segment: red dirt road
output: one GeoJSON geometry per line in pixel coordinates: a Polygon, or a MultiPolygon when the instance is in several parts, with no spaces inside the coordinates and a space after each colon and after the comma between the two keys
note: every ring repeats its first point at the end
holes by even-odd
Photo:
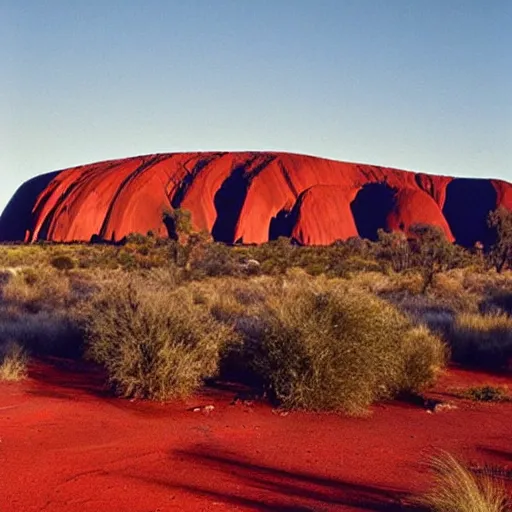
{"type": "Polygon", "coordinates": [[[472,463],[495,463],[512,469],[512,403],[478,404],[454,398],[449,391],[454,387],[484,382],[512,384],[512,379],[451,370],[429,397],[449,400],[459,408],[430,414],[422,407],[397,402],[376,406],[367,418],[349,418],[332,414],[291,413],[283,416],[264,403],[230,403],[235,395],[229,391],[207,391],[185,402],[164,405],[111,398],[102,388],[100,375],[92,372],[78,371],[75,363],[62,362],[32,367],[30,379],[22,383],[0,383],[0,512],[86,512],[117,511],[136,512],[257,510],[278,511],[369,511],[420,510],[410,504],[409,496],[427,488],[430,476],[424,463],[437,448],[446,449],[472,463]],[[193,412],[191,407],[214,404],[211,413],[193,412]]]}

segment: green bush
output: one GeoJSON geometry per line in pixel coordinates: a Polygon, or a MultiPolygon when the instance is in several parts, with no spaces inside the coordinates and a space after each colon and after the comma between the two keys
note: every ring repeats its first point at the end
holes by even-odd
{"type": "Polygon", "coordinates": [[[132,283],[121,283],[106,290],[93,301],[90,311],[86,316],[86,332],[88,344],[88,356],[105,367],[108,373],[110,382],[118,393],[126,397],[141,397],[161,400],[188,395],[198,387],[204,379],[215,375],[218,369],[220,349],[230,340],[231,331],[228,327],[216,321],[206,309],[194,304],[191,294],[185,291],[170,293],[159,290],[155,292],[137,289],[132,283]]]}

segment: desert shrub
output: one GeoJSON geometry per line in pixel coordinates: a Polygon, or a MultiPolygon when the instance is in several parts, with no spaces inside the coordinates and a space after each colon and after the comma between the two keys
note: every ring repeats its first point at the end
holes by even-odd
{"type": "Polygon", "coordinates": [[[412,246],[413,258],[414,264],[422,271],[423,281],[422,293],[426,293],[428,289],[433,283],[436,275],[440,272],[449,268],[453,262],[454,254],[454,245],[449,242],[441,228],[432,225],[422,224],[415,224],[410,227],[410,232],[414,239],[412,246]]]}
{"type": "Polygon", "coordinates": [[[432,468],[434,472],[434,487],[419,501],[434,512],[509,512],[507,494],[503,487],[486,474],[475,475],[450,454],[444,453],[432,459],[432,468]]]}
{"type": "Polygon", "coordinates": [[[13,342],[9,342],[0,346],[0,380],[9,381],[16,381],[21,380],[27,376],[27,366],[28,358],[26,353],[19,344],[13,342]]]}
{"type": "Polygon", "coordinates": [[[185,396],[197,388],[204,379],[215,375],[218,368],[220,350],[230,339],[231,330],[227,326],[216,321],[204,307],[194,304],[191,294],[182,290],[174,293],[153,292],[136,288],[129,282],[110,287],[94,300],[86,320],[86,334],[88,342],[88,356],[105,367],[112,385],[119,394],[128,397],[139,397],[163,400],[169,398],[185,396]]]}
{"type": "Polygon", "coordinates": [[[230,324],[235,323],[238,317],[258,313],[268,294],[278,279],[265,276],[250,279],[232,278],[210,279],[199,282],[188,282],[186,288],[193,298],[194,302],[207,308],[217,320],[230,324]]]}
{"type": "Polygon", "coordinates": [[[404,363],[404,368],[402,380],[399,387],[402,392],[411,393],[418,393],[433,384],[436,378],[447,363],[448,357],[448,351],[446,346],[424,326],[420,326],[409,330],[403,335],[402,348],[404,363]]]}
{"type": "Polygon", "coordinates": [[[120,266],[126,270],[135,269],[137,266],[137,261],[135,256],[133,253],[129,252],[125,249],[119,251],[117,257],[117,261],[120,266]]]}
{"type": "Polygon", "coordinates": [[[394,271],[399,272],[409,269],[412,265],[412,254],[409,242],[405,234],[401,232],[394,232],[388,233],[381,229],[379,229],[377,233],[378,237],[378,243],[376,244],[377,256],[382,259],[389,260],[394,271]]]}
{"type": "Polygon", "coordinates": [[[488,402],[499,402],[511,400],[510,399],[507,388],[488,385],[482,386],[476,386],[468,388],[459,392],[458,395],[464,398],[467,398],[475,401],[488,402]]]}
{"type": "Polygon", "coordinates": [[[364,259],[370,259],[374,257],[377,251],[376,244],[370,240],[358,237],[351,237],[345,241],[339,242],[341,241],[336,242],[333,245],[337,247],[344,253],[345,257],[358,257],[364,259]]]}
{"type": "Polygon", "coordinates": [[[287,268],[289,268],[289,263],[287,260],[283,259],[270,258],[263,261],[261,265],[261,273],[269,275],[276,275],[285,273],[287,268]]]}
{"type": "Polygon", "coordinates": [[[47,261],[47,254],[44,247],[34,244],[23,244],[2,244],[2,249],[0,252],[0,265],[4,267],[35,266],[47,261]]]}
{"type": "Polygon", "coordinates": [[[130,233],[122,240],[123,244],[128,246],[143,247],[148,247],[154,244],[154,237],[148,234],[144,235],[140,233],[130,233]]]}
{"type": "Polygon", "coordinates": [[[485,266],[484,261],[484,256],[482,250],[483,249],[480,244],[476,244],[476,247],[471,250],[469,250],[462,246],[454,244],[451,255],[449,268],[468,269],[473,269],[484,270],[485,266]]]}
{"type": "Polygon", "coordinates": [[[506,368],[509,360],[512,356],[512,318],[506,315],[495,315],[461,314],[457,318],[448,337],[448,341],[451,348],[453,360],[462,364],[467,364],[471,366],[489,368],[506,368]]]}
{"type": "Polygon", "coordinates": [[[317,276],[323,274],[325,271],[325,266],[321,263],[314,262],[309,264],[305,266],[305,269],[308,274],[313,276],[317,276]]]}
{"type": "Polygon", "coordinates": [[[191,212],[185,209],[177,208],[175,209],[168,209],[163,212],[163,221],[166,226],[170,237],[175,240],[181,240],[191,234],[194,230],[193,228],[191,212]]]}
{"type": "MultiPolygon", "coordinates": [[[[254,259],[261,263],[260,269],[263,274],[274,275],[283,274],[289,268],[297,265],[297,260],[309,253],[310,248],[300,247],[293,244],[289,238],[284,237],[280,237],[267,243],[256,246],[247,247],[242,250],[238,249],[239,254],[246,259],[254,259]]],[[[307,258],[307,261],[302,260],[302,266],[311,263],[311,259],[307,258]]]]}
{"type": "Polygon", "coordinates": [[[200,250],[192,251],[190,262],[191,271],[195,271],[197,277],[207,276],[209,277],[234,275],[238,273],[239,267],[235,261],[233,251],[227,246],[221,243],[205,244],[200,250]]]}
{"type": "Polygon", "coordinates": [[[344,410],[349,413],[358,413],[380,398],[392,396],[402,391],[418,390],[432,381],[442,365],[442,345],[438,339],[422,331],[411,331],[411,325],[394,307],[366,292],[339,287],[329,287],[325,281],[296,281],[286,282],[267,299],[259,314],[244,318],[236,327],[244,339],[244,358],[252,372],[259,377],[275,400],[284,406],[292,408],[344,410]],[[426,368],[418,370],[421,363],[426,368]],[[412,345],[418,341],[418,348],[412,345]]]}
{"type": "Polygon", "coordinates": [[[506,271],[499,273],[493,270],[489,271],[481,272],[476,269],[472,271],[465,271],[463,278],[463,286],[465,291],[474,295],[481,301],[477,308],[483,313],[503,313],[512,314],[508,309],[509,306],[507,296],[512,296],[512,272],[506,271]]]}
{"type": "Polygon", "coordinates": [[[421,275],[421,273],[416,270],[409,270],[399,273],[391,274],[392,284],[393,284],[392,289],[394,291],[407,293],[413,295],[419,295],[421,291],[423,284],[423,278],[421,275]]]}
{"type": "Polygon", "coordinates": [[[191,249],[189,245],[180,244],[177,240],[170,240],[168,244],[168,251],[169,259],[175,266],[182,267],[186,267],[188,263],[190,255],[191,249]]]}
{"type": "Polygon", "coordinates": [[[74,259],[67,255],[58,255],[53,257],[50,261],[50,265],[54,268],[61,271],[67,271],[71,270],[75,268],[75,264],[74,259]]]}
{"type": "Polygon", "coordinates": [[[433,307],[431,308],[427,308],[417,314],[417,319],[419,323],[428,327],[430,331],[439,336],[444,340],[449,339],[450,335],[452,331],[456,316],[455,316],[454,312],[449,309],[441,307],[433,307]]]}
{"type": "Polygon", "coordinates": [[[512,212],[503,207],[499,208],[489,213],[488,222],[489,227],[495,231],[495,241],[487,255],[488,263],[500,273],[506,268],[511,266],[512,258],[512,212]]]}
{"type": "Polygon", "coordinates": [[[460,269],[456,269],[443,273],[439,273],[436,277],[435,281],[430,289],[430,295],[436,302],[455,311],[464,312],[476,312],[478,308],[479,297],[464,288],[464,271],[460,269]]]}
{"type": "Polygon", "coordinates": [[[167,293],[179,287],[183,283],[184,279],[182,270],[172,265],[168,265],[164,267],[158,267],[144,270],[138,274],[128,273],[124,278],[133,282],[138,281],[136,285],[142,288],[149,288],[155,292],[167,293]]]}

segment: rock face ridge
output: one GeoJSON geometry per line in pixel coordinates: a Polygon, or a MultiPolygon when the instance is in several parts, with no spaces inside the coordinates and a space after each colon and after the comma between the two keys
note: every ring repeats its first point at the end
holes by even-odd
{"type": "Polygon", "coordinates": [[[200,152],[194,153],[156,154],[90,164],[39,176],[23,184],[13,197],[0,218],[0,240],[33,242],[39,240],[60,242],[87,241],[97,237],[109,241],[118,241],[131,232],[146,233],[150,231],[160,236],[169,235],[163,220],[164,211],[174,207],[190,210],[195,228],[209,231],[216,240],[228,243],[262,243],[280,236],[293,237],[299,244],[322,245],[356,236],[374,239],[378,228],[407,232],[412,224],[421,222],[439,226],[449,239],[470,247],[477,241],[486,242],[490,237],[486,224],[487,213],[500,205],[512,210],[512,185],[503,181],[436,176],[376,166],[342,162],[302,155],[272,152],[200,152]]]}

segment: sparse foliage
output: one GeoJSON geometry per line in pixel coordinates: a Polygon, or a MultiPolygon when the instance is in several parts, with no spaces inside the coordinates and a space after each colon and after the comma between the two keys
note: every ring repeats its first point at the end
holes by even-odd
{"type": "Polygon", "coordinates": [[[488,219],[488,223],[489,227],[494,229],[496,233],[496,240],[489,252],[488,258],[491,265],[500,273],[506,268],[511,266],[512,260],[512,212],[503,207],[502,206],[490,213],[488,219]]]}
{"type": "Polygon", "coordinates": [[[379,228],[378,233],[378,256],[390,261],[393,269],[396,272],[400,272],[409,269],[412,264],[412,255],[410,246],[406,235],[402,232],[391,232],[389,233],[379,228]]]}
{"type": "Polygon", "coordinates": [[[448,268],[452,260],[454,252],[454,246],[446,238],[443,232],[439,227],[425,224],[416,224],[410,227],[411,234],[415,237],[414,250],[414,256],[416,263],[421,269],[423,277],[423,287],[422,292],[425,293],[432,285],[436,274],[448,268]]]}
{"type": "Polygon", "coordinates": [[[193,233],[193,229],[191,211],[179,208],[174,209],[166,209],[163,213],[163,220],[168,230],[170,237],[175,240],[184,241],[188,236],[193,233]]]}

